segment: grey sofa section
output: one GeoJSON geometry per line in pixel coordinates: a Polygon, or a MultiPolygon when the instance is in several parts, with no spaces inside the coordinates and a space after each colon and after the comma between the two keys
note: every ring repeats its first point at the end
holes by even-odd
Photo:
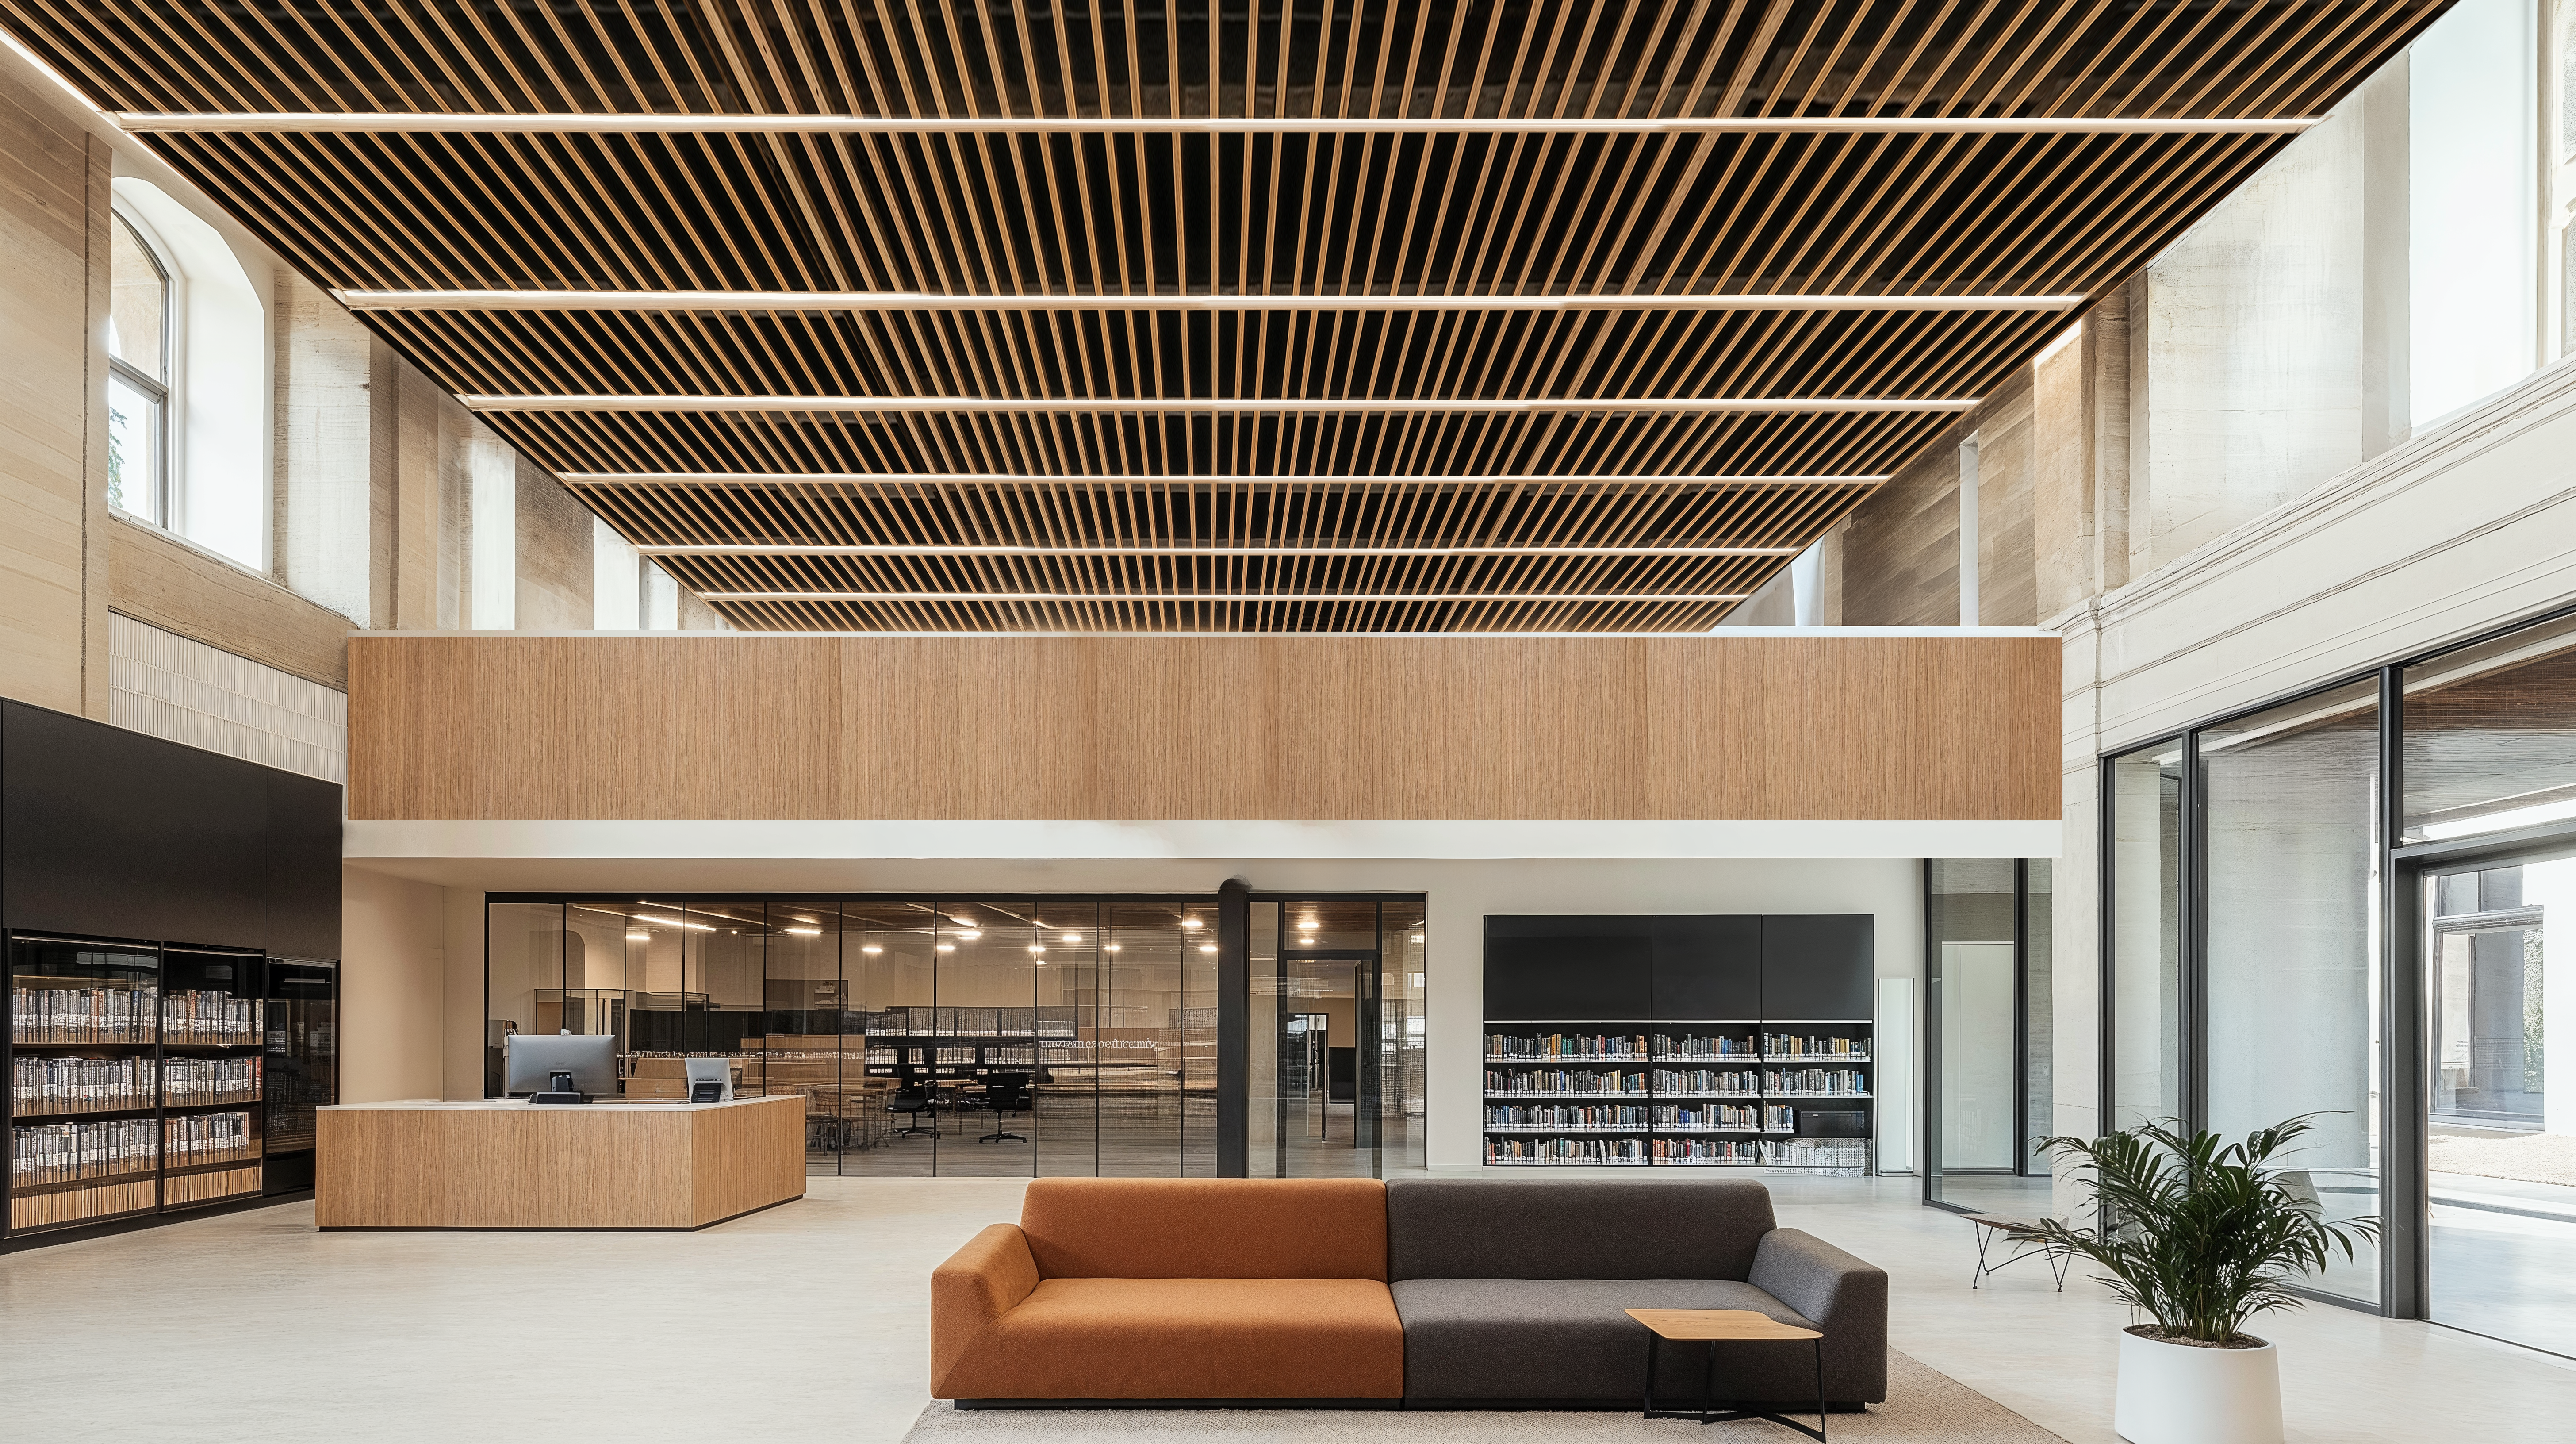
{"type": "MultiPolygon", "coordinates": [[[[1629,1308],[1741,1308],[1823,1331],[1825,1394],[1837,1405],[1883,1402],[1886,1395],[1886,1275],[1805,1232],[1776,1228],[1767,1190],[1753,1181],[1702,1177],[1677,1180],[1400,1179],[1388,1182],[1391,1287],[1404,1332],[1408,1405],[1553,1402],[1633,1407],[1643,1398],[1648,1332],[1623,1312],[1629,1308]]],[[[1715,1396],[1724,1401],[1793,1402],[1816,1398],[1815,1343],[1721,1344],[1716,1353],[1715,1396]]],[[[1678,1406],[1696,1399],[1707,1355],[1703,1345],[1663,1344],[1659,1395],[1678,1406]]]]}
{"type": "Polygon", "coordinates": [[[1406,1178],[1387,1183],[1391,1280],[1414,1278],[1651,1278],[1748,1279],[1760,1239],[1776,1226],[1768,1190],[1755,1181],[1701,1177],[1674,1180],[1406,1178]]]}

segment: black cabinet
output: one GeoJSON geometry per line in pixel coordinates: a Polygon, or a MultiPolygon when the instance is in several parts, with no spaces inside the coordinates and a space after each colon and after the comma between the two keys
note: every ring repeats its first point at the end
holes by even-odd
{"type": "Polygon", "coordinates": [[[1598,916],[1488,916],[1485,937],[1485,1017],[1492,1020],[1530,1019],[1635,1022],[1650,1018],[1654,1004],[1654,919],[1642,917],[1598,916]]]}
{"type": "Polygon", "coordinates": [[[331,959],[340,955],[341,786],[19,702],[0,702],[0,901],[7,927],[103,937],[183,939],[192,944],[260,951],[271,955],[331,959]]]}
{"type": "Polygon", "coordinates": [[[1653,917],[1653,1020],[1706,1022],[1749,1020],[1765,1017],[1762,993],[1763,918],[1757,914],[1653,917]]]}
{"type": "Polygon", "coordinates": [[[1874,916],[1866,914],[1821,914],[1813,915],[1767,915],[1762,921],[1762,985],[1766,1019],[1777,1022],[1863,1021],[1874,1016],[1874,916]]]}

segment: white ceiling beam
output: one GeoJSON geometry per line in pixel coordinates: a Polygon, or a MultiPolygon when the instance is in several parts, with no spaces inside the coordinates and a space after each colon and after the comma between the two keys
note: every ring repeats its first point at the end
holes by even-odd
{"type": "Polygon", "coordinates": [[[529,394],[467,394],[457,400],[475,412],[742,413],[922,413],[990,415],[1126,412],[1199,415],[1269,414],[1328,415],[1352,413],[1506,415],[1558,412],[1659,414],[1962,412],[1981,404],[1977,398],[1826,399],[1822,398],[1641,398],[1585,397],[1493,399],[1395,398],[994,398],[943,396],[744,396],[529,394]]]}
{"type": "Polygon", "coordinates": [[[768,311],[939,312],[963,311],[1259,313],[1334,312],[1573,312],[1609,310],[1982,312],[2070,310],[2089,302],[2081,295],[1962,296],[1917,294],[1685,294],[1611,293],[1515,296],[1341,295],[961,295],[895,292],[619,291],[606,290],[387,290],[334,290],[344,308],[363,311],[768,311]]]}
{"type": "Polygon", "coordinates": [[[803,114],[272,112],[134,112],[113,113],[114,122],[128,133],[616,133],[936,135],[957,134],[1315,135],[1323,134],[1653,136],[1748,134],[1825,135],[1874,134],[2295,134],[2319,123],[2319,117],[1683,117],[1637,118],[1477,117],[1284,117],[890,116],[803,114]]]}

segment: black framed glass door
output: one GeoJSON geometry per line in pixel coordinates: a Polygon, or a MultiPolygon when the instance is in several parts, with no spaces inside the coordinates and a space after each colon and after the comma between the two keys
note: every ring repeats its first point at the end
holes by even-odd
{"type": "Polygon", "coordinates": [[[2423,923],[2420,957],[2422,1123],[2425,1137],[2423,1194],[2425,1317],[2439,1323],[2563,1355],[2576,1356],[2576,1318],[2565,1305],[2576,1284],[2576,1005],[2576,854],[2564,848],[2423,868],[2418,886],[2423,923]]]}

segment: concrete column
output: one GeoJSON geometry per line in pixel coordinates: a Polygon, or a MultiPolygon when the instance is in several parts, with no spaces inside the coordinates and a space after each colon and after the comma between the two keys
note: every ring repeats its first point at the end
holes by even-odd
{"type": "Polygon", "coordinates": [[[562,484],[523,458],[516,461],[516,627],[522,630],[589,630],[593,625],[594,517],[562,484]]]}
{"type": "Polygon", "coordinates": [[[1978,532],[1979,453],[1977,441],[1973,437],[1960,445],[1958,453],[1958,532],[1959,554],[1958,568],[1959,626],[1968,627],[1978,626],[1980,613],[1980,554],[1978,532]]]}
{"type": "Polygon", "coordinates": [[[2077,322],[2033,361],[2033,492],[2035,559],[2039,613],[2049,616],[2098,593],[2096,479],[2098,450],[2094,356],[2101,339],[2089,324],[2077,322]]]}
{"type": "Polygon", "coordinates": [[[113,153],[105,140],[87,134],[83,154],[86,212],[84,327],[80,339],[87,404],[71,413],[80,417],[81,461],[77,485],[80,547],[78,709],[83,716],[103,722],[110,717],[109,578],[110,528],[115,525],[107,504],[106,332],[111,270],[113,153]]]}
{"type": "Polygon", "coordinates": [[[2409,56],[2402,51],[2361,88],[2358,103],[2363,131],[2362,192],[2361,442],[2364,455],[2377,456],[2410,436],[2411,258],[2411,112],[2409,56]]]}
{"type": "Polygon", "coordinates": [[[286,586],[366,627],[388,626],[393,614],[390,532],[378,467],[379,342],[317,286],[281,269],[274,284],[275,419],[277,570],[286,586]]]}

